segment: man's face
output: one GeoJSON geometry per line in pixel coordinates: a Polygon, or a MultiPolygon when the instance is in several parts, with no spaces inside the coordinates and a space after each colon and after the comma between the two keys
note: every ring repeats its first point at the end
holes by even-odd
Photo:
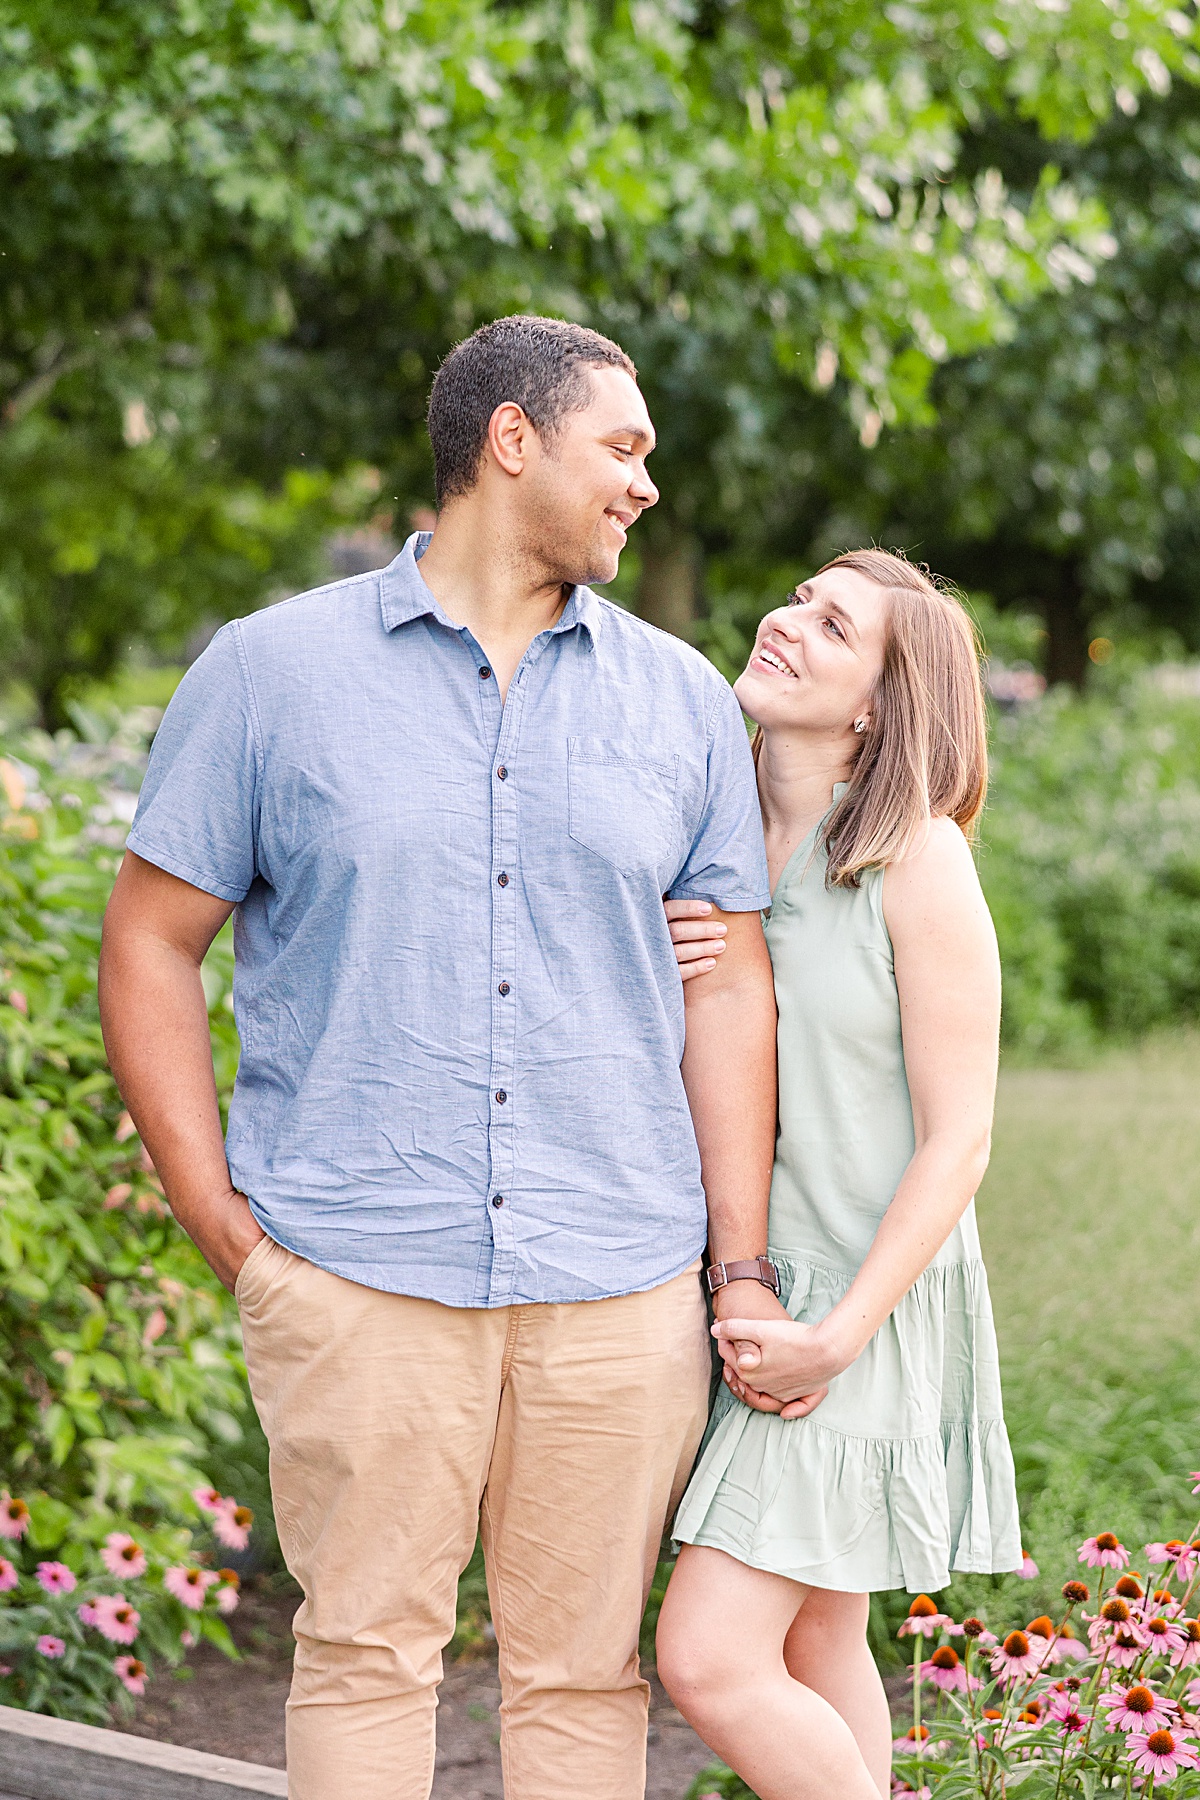
{"type": "Polygon", "coordinates": [[[646,459],[656,444],[653,427],[637,382],[623,369],[604,366],[587,370],[593,396],[587,408],[567,414],[556,433],[523,471],[521,518],[525,550],[565,585],[601,584],[614,579],[629,529],[641,513],[658,500],[658,491],[646,471],[646,459]]]}

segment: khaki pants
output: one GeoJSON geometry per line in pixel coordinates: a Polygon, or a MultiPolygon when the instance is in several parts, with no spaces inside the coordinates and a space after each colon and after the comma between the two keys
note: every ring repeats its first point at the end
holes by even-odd
{"type": "Polygon", "coordinates": [[[270,1445],[272,1494],[283,1555],[306,1595],[295,1619],[297,1650],[288,1714],[289,1795],[295,1800],[428,1800],[434,1764],[434,1719],[443,1648],[454,1630],[457,1580],[472,1551],[480,1515],[502,1682],[501,1751],[507,1800],[639,1800],[644,1792],[648,1687],[638,1673],[638,1628],[666,1519],[678,1501],[705,1423],[710,1364],[705,1310],[695,1270],[644,1293],[584,1303],[461,1309],[373,1290],[332,1275],[266,1239],[251,1254],[236,1284],[252,1393],[270,1445]]]}

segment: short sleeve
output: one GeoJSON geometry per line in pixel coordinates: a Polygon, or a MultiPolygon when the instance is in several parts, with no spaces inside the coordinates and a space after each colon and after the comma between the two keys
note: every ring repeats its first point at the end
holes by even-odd
{"type": "Polygon", "coordinates": [[[259,782],[258,758],[252,701],[236,623],[223,628],[184,677],[168,707],[155,738],[128,845],[136,855],[216,897],[237,903],[244,899],[255,877],[259,782]]]}
{"type": "Polygon", "coordinates": [[[728,911],[753,911],[770,905],[770,891],[754,765],[744,722],[733,691],[723,682],[710,716],[706,794],[699,824],[685,862],[666,896],[672,899],[705,899],[728,911]]]}

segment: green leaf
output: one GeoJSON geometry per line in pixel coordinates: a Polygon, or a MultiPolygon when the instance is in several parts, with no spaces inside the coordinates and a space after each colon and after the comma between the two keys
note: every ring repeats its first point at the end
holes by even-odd
{"type": "Polygon", "coordinates": [[[70,1506],[45,1494],[35,1494],[28,1499],[30,1514],[29,1538],[37,1549],[52,1550],[59,1546],[67,1535],[73,1519],[73,1512],[70,1506]]]}

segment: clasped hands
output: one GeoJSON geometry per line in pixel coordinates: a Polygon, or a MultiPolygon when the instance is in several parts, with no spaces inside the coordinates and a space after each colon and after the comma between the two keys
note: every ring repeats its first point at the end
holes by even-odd
{"type": "Polygon", "coordinates": [[[723,1379],[734,1396],[753,1410],[775,1413],[790,1421],[812,1413],[826,1397],[829,1382],[854,1359],[845,1355],[825,1321],[817,1325],[802,1324],[787,1317],[751,1317],[731,1315],[717,1320],[711,1328],[724,1362],[723,1379]]]}

